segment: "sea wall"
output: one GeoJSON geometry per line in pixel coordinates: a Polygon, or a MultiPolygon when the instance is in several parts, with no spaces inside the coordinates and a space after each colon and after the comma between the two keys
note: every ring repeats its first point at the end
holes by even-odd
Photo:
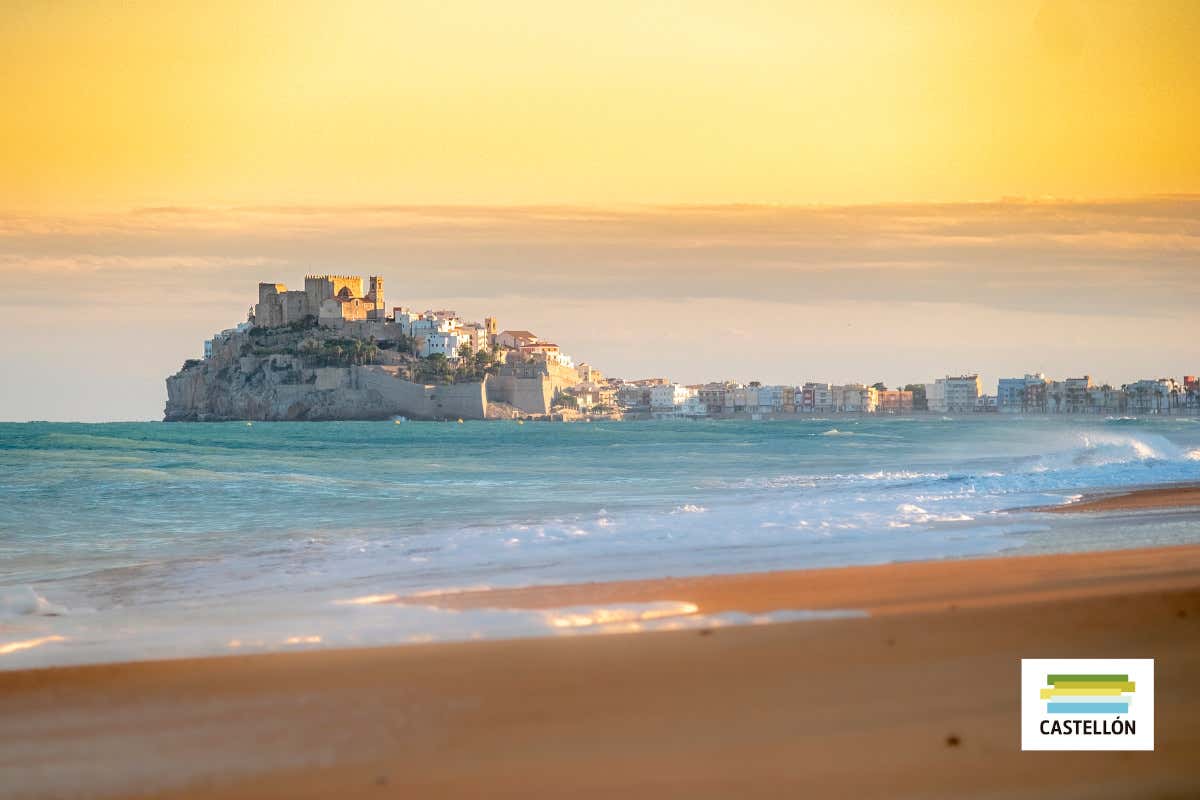
{"type": "Polygon", "coordinates": [[[488,402],[505,403],[529,414],[545,414],[550,412],[554,393],[553,383],[547,376],[527,377],[519,377],[511,375],[491,375],[485,379],[486,398],[488,402]]]}
{"type": "Polygon", "coordinates": [[[393,413],[422,418],[439,419],[485,419],[487,402],[483,382],[477,382],[437,385],[423,385],[399,379],[385,367],[353,367],[351,377],[355,391],[379,397],[385,405],[399,409],[393,413]]]}

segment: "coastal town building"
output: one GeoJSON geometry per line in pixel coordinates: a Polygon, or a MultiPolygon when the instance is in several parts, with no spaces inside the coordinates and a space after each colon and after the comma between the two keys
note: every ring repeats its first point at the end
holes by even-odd
{"type": "Polygon", "coordinates": [[[651,411],[672,411],[681,406],[690,398],[697,396],[697,391],[693,388],[674,383],[650,387],[649,398],[651,411]]]}
{"type": "Polygon", "coordinates": [[[981,383],[978,374],[971,374],[954,377],[948,376],[946,380],[946,405],[948,413],[970,413],[976,410],[978,400],[982,393],[981,383]]]}
{"type": "Polygon", "coordinates": [[[759,413],[796,413],[796,387],[784,385],[772,385],[768,386],[759,386],[758,391],[758,403],[759,413]]]}
{"type": "Polygon", "coordinates": [[[495,318],[485,318],[484,322],[465,322],[452,310],[428,310],[424,312],[416,312],[409,308],[395,306],[391,321],[402,334],[413,339],[415,351],[423,357],[439,354],[451,359],[458,359],[461,346],[468,345],[471,353],[491,348],[494,339],[491,331],[495,326],[495,318]]]}
{"type": "Polygon", "coordinates": [[[835,410],[845,413],[874,413],[878,406],[878,391],[875,387],[862,384],[847,384],[832,387],[831,391],[835,410]]]}
{"type": "Polygon", "coordinates": [[[536,335],[529,331],[517,330],[506,330],[497,334],[496,340],[499,345],[506,348],[516,349],[537,344],[540,340],[536,335]]]}
{"type": "Polygon", "coordinates": [[[575,370],[575,365],[572,358],[562,352],[557,344],[539,341],[539,342],[518,347],[518,352],[529,358],[555,364],[568,369],[575,370]]]}
{"type": "Polygon", "coordinates": [[[1094,387],[1090,374],[1077,378],[1070,378],[1060,381],[1052,381],[1048,384],[1046,392],[1048,409],[1052,413],[1069,413],[1074,414],[1087,413],[1089,393],[1094,387]]]}
{"type": "Polygon", "coordinates": [[[604,383],[604,377],[601,372],[585,362],[581,363],[576,366],[576,371],[582,383],[587,383],[600,384],[604,383]]]}
{"type": "Polygon", "coordinates": [[[976,401],[974,411],[978,413],[993,413],[998,411],[997,399],[995,395],[980,395],[976,401]]]}
{"type": "Polygon", "coordinates": [[[1120,388],[1095,385],[1089,375],[1056,382],[1039,373],[1030,373],[1020,378],[1002,378],[994,395],[983,394],[978,375],[946,376],[928,384],[907,384],[904,389],[888,389],[881,383],[870,386],[860,383],[836,385],[811,381],[799,386],[721,381],[686,387],[661,379],[633,382],[613,381],[613,400],[630,414],[694,416],[701,405],[711,417],[774,417],[817,413],[906,415],[916,413],[990,414],[1003,411],[1007,413],[1116,414],[1134,413],[1157,414],[1183,413],[1191,408],[1200,414],[1200,380],[1186,375],[1183,381],[1167,378],[1138,381],[1120,388]],[[918,396],[927,409],[918,409],[918,396]]]}
{"type": "Polygon", "coordinates": [[[895,415],[904,414],[911,414],[913,410],[913,392],[906,390],[884,390],[878,392],[878,412],[895,415]]]}
{"type": "Polygon", "coordinates": [[[487,391],[489,399],[507,403],[522,380],[539,382],[542,401],[532,396],[518,406],[548,408],[551,397],[562,396],[582,410],[605,406],[658,416],[773,416],[799,414],[882,414],[941,413],[1106,414],[1110,415],[1200,413],[1200,382],[1195,375],[1141,379],[1118,387],[1095,384],[1090,375],[1054,381],[1040,372],[999,379],[995,395],[984,395],[978,374],[948,375],[928,383],[909,383],[901,389],[888,389],[884,384],[807,382],[800,385],[723,381],[684,387],[665,378],[609,380],[587,362],[578,364],[557,345],[521,328],[500,331],[495,317],[485,317],[482,322],[467,322],[451,309],[432,309],[421,312],[399,305],[386,312],[382,277],[323,274],[306,276],[304,290],[288,290],[284,283],[259,283],[257,303],[249,311],[247,322],[222,331],[204,342],[204,360],[213,359],[219,349],[228,358],[228,342],[245,334],[262,337],[265,330],[288,328],[299,335],[314,327],[338,330],[341,336],[381,344],[372,353],[372,365],[386,369],[406,369],[406,358],[438,356],[456,362],[463,353],[499,348],[500,365],[487,391]]]}
{"type": "Polygon", "coordinates": [[[708,412],[707,406],[700,401],[698,396],[693,395],[686,398],[682,405],[676,407],[676,416],[688,418],[695,418],[707,416],[708,412]]]}
{"type": "Polygon", "coordinates": [[[815,391],[817,384],[809,382],[797,388],[797,409],[798,413],[809,413],[813,412],[815,404],[815,391]]]}
{"type": "Polygon", "coordinates": [[[703,403],[710,413],[721,413],[725,407],[727,394],[735,390],[739,384],[728,381],[724,382],[715,382],[704,384],[698,391],[698,401],[703,403]]]}
{"type": "Polygon", "coordinates": [[[690,395],[681,403],[671,408],[664,408],[652,409],[651,416],[656,419],[694,419],[707,417],[709,413],[707,406],[700,401],[698,395],[690,395]]]}
{"type": "Polygon", "coordinates": [[[235,327],[226,329],[214,335],[212,339],[205,340],[203,344],[203,357],[207,359],[212,357],[214,346],[226,341],[235,334],[244,332],[253,327],[253,323],[248,321],[239,324],[235,327]]]}
{"type": "Polygon", "coordinates": [[[1028,373],[1020,378],[999,378],[996,397],[997,410],[1002,413],[1043,413],[1046,407],[1046,388],[1050,382],[1043,373],[1028,373]]]}
{"type": "Polygon", "coordinates": [[[449,333],[455,326],[455,320],[422,315],[410,323],[407,329],[408,335],[415,339],[429,336],[436,333],[449,333]]]}
{"type": "Polygon", "coordinates": [[[926,388],[924,383],[917,383],[913,384],[906,384],[902,389],[912,393],[912,408],[914,412],[923,412],[929,410],[926,394],[926,388]]]}
{"type": "Polygon", "coordinates": [[[581,411],[592,411],[598,409],[605,410],[616,409],[618,405],[616,398],[616,388],[604,382],[582,382],[570,389],[570,396],[574,398],[576,408],[581,411]]]}
{"type": "Polygon", "coordinates": [[[834,399],[833,388],[829,383],[808,382],[804,384],[801,390],[801,410],[806,412],[821,413],[831,413],[837,410],[834,399]]]}
{"type": "Polygon", "coordinates": [[[977,402],[983,390],[978,374],[956,376],[947,376],[926,384],[926,398],[929,411],[943,413],[966,414],[976,412],[977,402]]]}
{"type": "Polygon", "coordinates": [[[946,413],[948,409],[946,401],[946,388],[945,379],[936,379],[934,382],[925,384],[925,390],[927,406],[927,411],[935,413],[946,413]]]}
{"type": "Polygon", "coordinates": [[[1011,413],[1107,415],[1183,413],[1190,409],[1200,410],[1200,390],[1193,376],[1184,376],[1182,382],[1170,377],[1138,380],[1119,387],[1096,385],[1090,375],[1054,381],[1037,372],[1021,378],[999,379],[997,400],[999,411],[1011,413]]]}
{"type": "Polygon", "coordinates": [[[1180,386],[1173,378],[1161,378],[1157,379],[1144,379],[1128,384],[1124,388],[1129,412],[1137,414],[1165,414],[1182,405],[1180,401],[1181,397],[1180,386]]]}
{"type": "Polygon", "coordinates": [[[458,359],[460,348],[464,345],[470,346],[473,338],[467,334],[456,331],[434,331],[419,337],[420,346],[418,352],[421,357],[428,357],[439,354],[449,359],[458,359]]]}

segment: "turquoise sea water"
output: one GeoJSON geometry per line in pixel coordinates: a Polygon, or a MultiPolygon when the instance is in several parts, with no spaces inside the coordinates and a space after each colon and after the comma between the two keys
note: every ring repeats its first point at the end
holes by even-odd
{"type": "Polygon", "coordinates": [[[1200,423],[1193,419],[1110,420],[918,417],[757,422],[534,424],[496,423],[0,424],[0,667],[221,651],[531,632],[546,620],[517,615],[460,615],[343,604],[356,597],[440,589],[757,570],[1200,541],[1200,523],[1181,512],[1055,518],[1012,509],[1067,501],[1089,490],[1200,480],[1200,423]],[[40,642],[4,652],[9,644],[40,642]]]}

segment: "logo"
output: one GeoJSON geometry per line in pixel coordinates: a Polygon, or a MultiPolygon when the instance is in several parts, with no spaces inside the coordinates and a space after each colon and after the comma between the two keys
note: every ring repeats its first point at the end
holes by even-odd
{"type": "Polygon", "coordinates": [[[1154,750],[1154,659],[1021,659],[1021,732],[1022,750],[1154,750]]]}

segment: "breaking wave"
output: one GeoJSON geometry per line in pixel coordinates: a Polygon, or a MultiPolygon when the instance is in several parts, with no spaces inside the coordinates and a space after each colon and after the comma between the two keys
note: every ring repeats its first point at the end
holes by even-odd
{"type": "MultiPolygon", "coordinates": [[[[0,589],[0,626],[71,640],[107,641],[138,623],[174,646],[176,628],[210,629],[237,620],[239,642],[266,635],[259,626],[278,626],[281,641],[333,640],[332,628],[316,629],[313,597],[379,598],[466,585],[506,586],[719,573],[976,556],[1034,546],[1069,549],[1200,540],[1195,522],[1154,521],[1147,531],[1100,529],[1090,522],[1012,511],[1067,502],[1089,492],[1200,480],[1200,426],[1185,420],[1010,420],[994,418],[810,419],[768,425],[748,422],[624,423],[620,425],[454,426],[353,423],[198,427],[127,424],[104,426],[33,425],[13,430],[0,452],[0,514],[6,587],[0,589]]],[[[373,635],[340,616],[360,606],[336,606],[346,637],[373,635]]],[[[383,603],[362,606],[385,634],[383,603]]],[[[612,624],[649,624],[640,618],[612,624]]]]}

